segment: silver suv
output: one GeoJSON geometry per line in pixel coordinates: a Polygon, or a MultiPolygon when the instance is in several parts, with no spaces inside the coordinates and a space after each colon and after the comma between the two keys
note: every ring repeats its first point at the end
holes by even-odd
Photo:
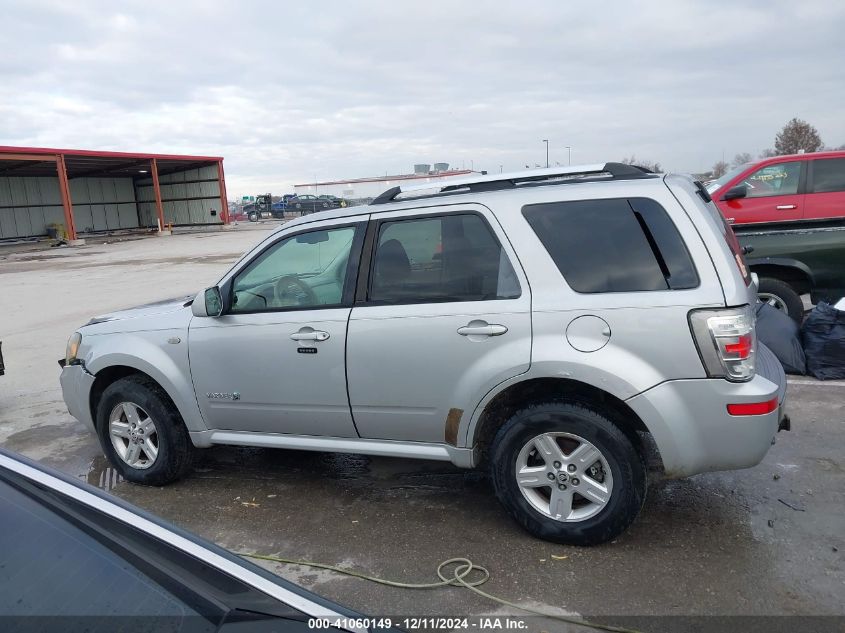
{"type": "Polygon", "coordinates": [[[387,191],[367,206],[330,210],[288,222],[249,251],[214,285],[193,298],[154,304],[95,318],[71,336],[60,381],[69,412],[96,432],[106,454],[126,480],[161,485],[188,473],[195,449],[220,444],[344,452],[449,461],[463,468],[487,467],[499,499],[518,522],[536,536],[567,544],[595,544],[612,538],[632,523],[646,498],[646,447],[655,447],[667,477],[754,466],[762,459],[782,423],[785,385],[782,368],[755,339],[754,288],[738,244],[702,186],[683,176],[653,174],[623,164],[607,164],[502,174],[387,191]]]}

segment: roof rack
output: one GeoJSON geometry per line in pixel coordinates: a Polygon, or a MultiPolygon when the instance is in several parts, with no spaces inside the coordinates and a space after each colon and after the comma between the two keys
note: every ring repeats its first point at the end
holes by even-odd
{"type": "Polygon", "coordinates": [[[372,200],[371,205],[384,204],[396,201],[401,194],[437,190],[433,193],[407,196],[407,198],[424,198],[450,194],[504,190],[531,185],[561,184],[582,181],[586,179],[615,180],[628,180],[654,177],[656,175],[646,168],[622,163],[608,162],[609,163],[527,170],[519,172],[504,173],[446,180],[434,183],[398,186],[389,189],[372,200]]]}

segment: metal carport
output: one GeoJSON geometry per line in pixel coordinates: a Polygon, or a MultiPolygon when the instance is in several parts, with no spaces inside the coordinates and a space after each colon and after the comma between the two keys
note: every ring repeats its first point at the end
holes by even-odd
{"type": "Polygon", "coordinates": [[[228,224],[229,219],[222,157],[199,156],[0,146],[0,239],[18,238],[46,235],[51,225],[63,225],[68,239],[75,240],[82,235],[125,229],[146,228],[164,229],[167,225],[228,224]]]}

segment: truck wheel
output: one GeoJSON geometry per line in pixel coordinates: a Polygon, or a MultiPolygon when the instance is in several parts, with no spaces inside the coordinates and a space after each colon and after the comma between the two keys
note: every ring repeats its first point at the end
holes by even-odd
{"type": "Polygon", "coordinates": [[[155,381],[145,376],[134,375],[117,380],[105,389],[97,408],[97,425],[98,435],[104,452],[119,473],[128,481],[148,485],[162,485],[177,480],[187,473],[191,466],[194,449],[184,422],[167,395],[155,381]]]}
{"type": "Polygon", "coordinates": [[[642,457],[625,434],[612,422],[601,414],[582,405],[560,402],[548,402],[529,406],[517,412],[498,430],[491,447],[491,474],[498,499],[517,522],[533,535],[554,542],[573,545],[594,545],[613,539],[633,522],[643,505],[646,492],[646,469],[642,457]]]}
{"type": "Polygon", "coordinates": [[[788,283],[776,278],[761,277],[759,281],[758,297],[762,302],[767,303],[792,317],[799,325],[803,322],[804,308],[803,302],[800,296],[788,283]]]}

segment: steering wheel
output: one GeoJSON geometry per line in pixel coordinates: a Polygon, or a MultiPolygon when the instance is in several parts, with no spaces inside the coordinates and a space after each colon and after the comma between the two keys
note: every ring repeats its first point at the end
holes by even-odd
{"type": "Polygon", "coordinates": [[[274,292],[278,307],[315,305],[319,304],[319,299],[310,287],[297,277],[290,275],[286,275],[278,279],[275,284],[274,292]]]}

